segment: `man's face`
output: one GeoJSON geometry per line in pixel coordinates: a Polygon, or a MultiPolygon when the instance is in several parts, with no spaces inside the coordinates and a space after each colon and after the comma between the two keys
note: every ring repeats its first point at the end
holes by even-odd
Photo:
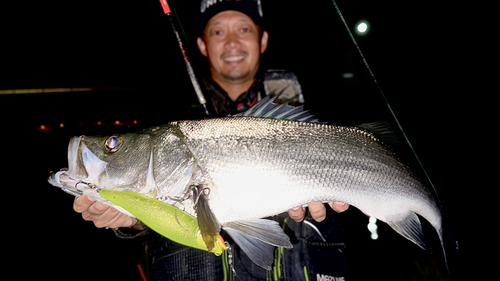
{"type": "Polygon", "coordinates": [[[227,82],[234,83],[239,83],[253,79],[259,69],[260,54],[264,52],[267,46],[267,41],[268,37],[267,32],[263,32],[261,39],[259,28],[250,17],[243,13],[236,11],[225,11],[217,14],[209,20],[205,28],[204,35],[204,40],[198,38],[197,42],[201,53],[208,58],[213,79],[217,81],[221,79],[227,82]]]}

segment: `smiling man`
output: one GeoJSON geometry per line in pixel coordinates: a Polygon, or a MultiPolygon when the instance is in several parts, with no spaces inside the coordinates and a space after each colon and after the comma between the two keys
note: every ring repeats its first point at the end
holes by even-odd
{"type": "Polygon", "coordinates": [[[268,42],[268,33],[265,31],[261,32],[260,28],[247,14],[234,10],[227,10],[214,15],[207,23],[203,33],[203,39],[199,37],[197,41],[200,52],[208,59],[212,79],[226,92],[230,99],[234,101],[251,87],[258,72],[260,64],[260,56],[266,50],[268,42]]]}

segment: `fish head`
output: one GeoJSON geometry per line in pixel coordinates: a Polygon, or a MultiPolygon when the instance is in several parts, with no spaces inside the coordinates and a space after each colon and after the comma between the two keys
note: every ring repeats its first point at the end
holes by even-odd
{"type": "Polygon", "coordinates": [[[150,165],[152,154],[152,148],[149,134],[132,134],[115,134],[107,137],[89,136],[83,136],[73,137],[70,141],[68,148],[68,168],[52,174],[49,177],[49,182],[53,185],[60,187],[70,194],[77,195],[81,195],[105,189],[125,191],[145,192],[145,188],[150,193],[154,187],[148,180],[148,170],[151,170],[150,165]]]}

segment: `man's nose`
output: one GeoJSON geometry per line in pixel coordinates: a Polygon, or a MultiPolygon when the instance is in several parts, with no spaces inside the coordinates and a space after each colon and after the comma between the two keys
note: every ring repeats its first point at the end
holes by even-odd
{"type": "Polygon", "coordinates": [[[229,33],[227,37],[226,36],[226,41],[225,45],[226,49],[234,49],[240,47],[241,45],[240,39],[238,35],[234,33],[229,33]]]}

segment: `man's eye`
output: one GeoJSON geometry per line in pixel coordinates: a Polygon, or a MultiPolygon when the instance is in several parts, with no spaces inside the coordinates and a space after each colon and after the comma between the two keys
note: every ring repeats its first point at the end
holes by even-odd
{"type": "Polygon", "coordinates": [[[249,32],[249,28],[247,27],[245,27],[241,29],[242,33],[246,33],[249,32]]]}
{"type": "Polygon", "coordinates": [[[221,35],[222,35],[222,31],[220,30],[216,30],[212,32],[213,34],[214,35],[218,35],[216,36],[221,35]]]}

